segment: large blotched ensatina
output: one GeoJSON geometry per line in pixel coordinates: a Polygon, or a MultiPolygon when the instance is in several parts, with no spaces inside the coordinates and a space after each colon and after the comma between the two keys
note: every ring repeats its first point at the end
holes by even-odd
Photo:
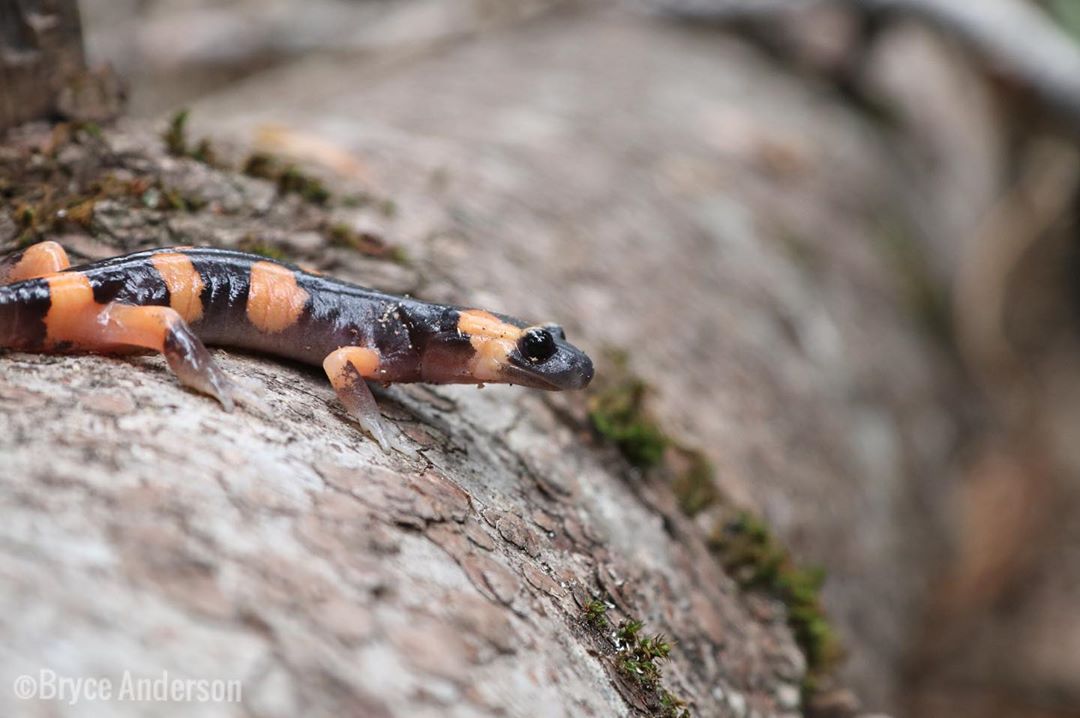
{"type": "Polygon", "coordinates": [[[217,398],[229,410],[239,391],[220,370],[203,344],[249,349],[323,366],[343,405],[385,449],[388,444],[376,403],[366,382],[508,383],[549,390],[584,389],[594,373],[589,356],[569,343],[558,325],[534,325],[483,310],[443,305],[381,293],[251,254],[221,249],[180,247],[143,251],[72,268],[62,246],[47,241],[0,260],[0,348],[39,352],[86,351],[104,353],[142,348],[161,352],[181,383],[217,398]]]}

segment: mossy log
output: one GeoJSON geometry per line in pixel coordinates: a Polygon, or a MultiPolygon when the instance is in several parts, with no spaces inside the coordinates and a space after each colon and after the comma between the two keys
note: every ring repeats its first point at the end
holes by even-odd
{"type": "MultiPolygon", "coordinates": [[[[889,255],[906,210],[891,203],[898,170],[873,122],[804,87],[734,41],[602,15],[537,21],[396,69],[393,81],[357,85],[354,73],[295,67],[208,99],[192,110],[209,145],[142,124],[22,126],[0,145],[8,201],[0,218],[3,248],[56,238],[78,261],[164,244],[203,244],[259,250],[372,286],[563,323],[574,340],[599,355],[610,345],[623,351],[655,423],[646,452],[620,451],[584,396],[538,394],[514,388],[392,387],[380,397],[385,413],[408,437],[409,453],[384,454],[346,419],[318,371],[224,350],[214,352],[226,372],[264,392],[274,415],[223,411],[212,400],[183,390],[156,357],[0,356],[0,469],[7,521],[0,527],[5,679],[47,668],[69,676],[172,675],[242,680],[244,706],[211,705],[210,714],[415,716],[678,715],[854,715],[853,699],[813,672],[800,631],[819,633],[815,573],[790,572],[795,561],[826,565],[823,602],[853,660],[842,675],[875,707],[893,705],[907,637],[916,624],[934,547],[936,490],[906,477],[942,474],[953,446],[925,430],[955,422],[949,371],[907,292],[918,266],[898,272],[889,255]],[[304,96],[305,118],[349,117],[367,179],[363,194],[216,143],[216,138],[266,122],[251,99],[304,96]],[[415,98],[439,96],[444,112],[417,116],[415,98]],[[779,538],[768,537],[747,512],[764,514],[779,538]]],[[[0,713],[15,715],[28,705],[0,691],[0,713]]]]}

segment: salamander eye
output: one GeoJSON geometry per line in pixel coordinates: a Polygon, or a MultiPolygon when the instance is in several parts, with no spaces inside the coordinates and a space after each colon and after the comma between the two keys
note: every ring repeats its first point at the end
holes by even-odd
{"type": "Polygon", "coordinates": [[[533,328],[526,331],[518,341],[518,349],[522,356],[532,362],[542,362],[552,357],[557,349],[555,341],[550,332],[545,329],[533,328]]]}

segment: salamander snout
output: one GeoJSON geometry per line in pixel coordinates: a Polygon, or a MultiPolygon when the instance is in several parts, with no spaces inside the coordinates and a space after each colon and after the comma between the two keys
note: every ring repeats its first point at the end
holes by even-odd
{"type": "Polygon", "coordinates": [[[554,325],[526,327],[517,340],[513,350],[508,353],[508,361],[504,368],[508,382],[550,390],[576,390],[585,388],[590,382],[594,373],[592,361],[583,351],[566,341],[562,328],[554,325]]]}

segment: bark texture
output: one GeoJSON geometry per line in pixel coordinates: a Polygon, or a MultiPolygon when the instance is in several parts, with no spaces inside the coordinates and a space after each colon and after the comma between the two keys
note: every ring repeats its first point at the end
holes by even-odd
{"type": "MultiPolygon", "coordinates": [[[[31,225],[12,209],[0,229],[9,246],[33,233],[58,239],[84,259],[163,243],[270,248],[357,282],[564,323],[572,339],[594,352],[614,344],[655,388],[654,405],[671,433],[707,452],[728,502],[762,511],[801,558],[827,566],[826,601],[852,657],[844,674],[873,708],[895,706],[899,674],[928,592],[941,531],[938,512],[963,424],[953,370],[935,340],[931,270],[916,261],[907,205],[897,199],[907,160],[893,153],[886,131],[824,91],[789,76],[738,41],[621,14],[590,11],[558,14],[429,52],[372,60],[326,55],[263,73],[193,105],[194,134],[266,143],[350,175],[333,186],[339,195],[363,189],[365,207],[321,209],[264,181],[214,169],[194,158],[170,156],[145,125],[64,139],[32,127],[9,138],[3,152],[15,164],[39,151],[67,177],[96,172],[114,177],[74,221],[31,225]],[[410,263],[367,258],[333,240],[338,225],[401,245],[410,263]]],[[[701,716],[798,715],[805,664],[778,602],[738,589],[706,549],[715,516],[683,517],[671,487],[639,475],[588,432],[581,399],[505,389],[394,387],[382,398],[385,411],[411,439],[412,455],[384,455],[346,420],[319,372],[220,350],[215,356],[230,374],[264,388],[274,416],[232,412],[180,388],[157,358],[0,357],[0,464],[6,520],[0,530],[4,679],[48,667],[64,675],[174,674],[243,680],[244,704],[198,706],[209,715],[519,716],[640,715],[657,709],[618,665],[616,643],[582,618],[591,597],[608,597],[612,621],[633,617],[676,640],[662,683],[701,716]]],[[[80,705],[81,715],[189,715],[192,705],[80,705]]],[[[0,713],[48,715],[55,705],[20,702],[0,692],[0,713]]]]}
{"type": "MultiPolygon", "coordinates": [[[[411,456],[384,454],[346,419],[319,372],[220,351],[218,359],[229,374],[264,390],[274,415],[223,412],[215,402],[181,389],[158,358],[3,356],[1,449],[7,516],[4,675],[36,674],[43,666],[62,675],[120,677],[124,671],[242,680],[243,706],[215,705],[211,713],[398,715],[629,715],[647,708],[647,699],[617,667],[611,636],[586,623],[583,608],[596,595],[613,603],[609,618],[638,617],[652,630],[679,636],[678,658],[667,667],[664,684],[713,715],[754,709],[777,714],[796,714],[805,661],[787,631],[781,607],[745,601],[715,563],[666,490],[633,478],[617,455],[590,443],[579,406],[505,387],[477,389],[397,387],[384,396],[383,408],[410,438],[411,456]]],[[[51,145],[47,151],[66,172],[90,172],[103,162],[116,181],[152,176],[204,212],[155,209],[146,194],[94,200],[88,234],[59,235],[73,255],[89,257],[172,241],[230,245],[254,232],[265,242],[292,242],[296,254],[358,281],[408,289],[413,271],[387,261],[367,261],[351,250],[327,251],[318,231],[324,213],[295,196],[281,197],[270,183],[215,171],[193,159],[168,157],[155,136],[124,131],[51,145]]],[[[7,149],[16,155],[55,141],[47,128],[29,128],[7,149]]],[[[144,714],[146,705],[107,703],[79,707],[103,715],[144,714]]],[[[2,699],[5,714],[34,714],[34,706],[7,694],[2,699]]],[[[153,705],[156,714],[188,715],[190,705],[153,705]]]]}

